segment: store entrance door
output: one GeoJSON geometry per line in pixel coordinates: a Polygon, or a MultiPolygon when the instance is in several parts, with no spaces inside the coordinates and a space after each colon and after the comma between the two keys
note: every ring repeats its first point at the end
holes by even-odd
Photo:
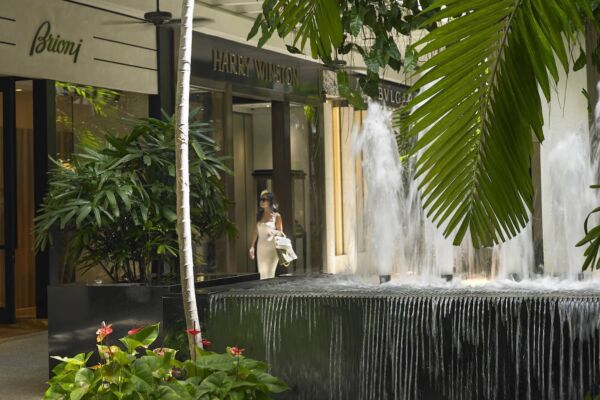
{"type": "Polygon", "coordinates": [[[2,77],[0,81],[0,323],[12,323],[21,318],[36,318],[36,287],[35,254],[33,248],[34,237],[32,233],[35,208],[34,204],[33,81],[14,78],[2,77]]]}
{"type": "Polygon", "coordinates": [[[15,243],[16,239],[15,230],[16,221],[14,212],[16,188],[15,179],[16,162],[15,155],[16,151],[15,134],[15,80],[10,78],[0,78],[0,323],[11,323],[15,321],[16,312],[15,305],[15,243]]]}

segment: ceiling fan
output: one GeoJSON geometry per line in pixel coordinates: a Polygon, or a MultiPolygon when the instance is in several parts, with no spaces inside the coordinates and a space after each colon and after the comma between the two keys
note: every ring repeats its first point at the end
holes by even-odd
{"type": "MultiPolygon", "coordinates": [[[[132,23],[150,23],[156,26],[170,24],[181,24],[181,18],[173,18],[172,13],[168,11],[164,11],[160,10],[160,0],[156,0],[156,10],[149,11],[144,14],[143,18],[132,21],[124,21],[114,22],[115,24],[119,23],[123,24],[132,23]]],[[[193,19],[194,25],[201,23],[214,21],[213,19],[204,17],[194,17],[193,19]]]]}

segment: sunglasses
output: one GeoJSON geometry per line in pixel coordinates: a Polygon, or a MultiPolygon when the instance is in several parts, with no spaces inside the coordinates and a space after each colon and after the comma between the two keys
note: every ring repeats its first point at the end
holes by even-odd
{"type": "Polygon", "coordinates": [[[269,198],[267,197],[260,197],[260,201],[269,201],[269,198]]]}

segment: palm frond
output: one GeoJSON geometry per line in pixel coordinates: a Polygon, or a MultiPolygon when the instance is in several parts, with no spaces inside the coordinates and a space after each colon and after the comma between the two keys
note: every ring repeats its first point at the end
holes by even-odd
{"type": "Polygon", "coordinates": [[[419,154],[417,169],[424,206],[429,217],[439,226],[443,226],[445,236],[454,235],[454,243],[459,244],[469,230],[475,247],[493,245],[514,236],[526,225],[532,205],[533,189],[530,173],[530,160],[532,152],[532,133],[543,140],[540,87],[546,101],[550,99],[552,85],[559,81],[559,68],[569,69],[568,46],[585,27],[580,12],[590,10],[586,0],[438,0],[426,11],[439,10],[424,24],[441,23],[440,27],[426,35],[416,46],[421,47],[420,56],[431,56],[420,68],[423,73],[411,90],[421,92],[408,104],[412,109],[406,123],[412,135],[421,135],[412,153],[419,154]]]}
{"type": "Polygon", "coordinates": [[[287,48],[292,52],[298,53],[304,51],[306,44],[310,44],[311,56],[327,61],[331,60],[331,54],[341,43],[343,39],[343,30],[339,4],[334,0],[300,0],[296,1],[280,0],[266,0],[263,4],[263,13],[258,16],[251,31],[248,36],[248,40],[255,36],[260,28],[263,31],[258,43],[261,48],[276,30],[280,37],[284,38],[295,31],[293,45],[287,48]]]}

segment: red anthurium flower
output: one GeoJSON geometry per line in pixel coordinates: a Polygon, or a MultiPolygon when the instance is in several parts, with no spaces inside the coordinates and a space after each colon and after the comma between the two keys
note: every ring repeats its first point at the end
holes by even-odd
{"type": "Polygon", "coordinates": [[[196,329],[187,329],[186,332],[191,335],[194,336],[195,336],[201,333],[201,331],[196,329]]]}
{"type": "Polygon", "coordinates": [[[243,353],[245,349],[243,348],[239,348],[236,346],[230,348],[230,351],[233,356],[241,356],[243,353]]]}
{"type": "Polygon", "coordinates": [[[202,344],[203,348],[207,349],[211,347],[212,343],[210,340],[206,339],[202,339],[202,344]]]}
{"type": "Polygon", "coordinates": [[[138,327],[133,329],[132,329],[128,331],[128,335],[134,335],[140,331],[144,327],[138,327]]]}
{"type": "Polygon", "coordinates": [[[109,335],[113,332],[112,325],[113,324],[105,325],[107,324],[103,321],[100,326],[96,332],[97,336],[97,342],[101,342],[109,335]]]}

